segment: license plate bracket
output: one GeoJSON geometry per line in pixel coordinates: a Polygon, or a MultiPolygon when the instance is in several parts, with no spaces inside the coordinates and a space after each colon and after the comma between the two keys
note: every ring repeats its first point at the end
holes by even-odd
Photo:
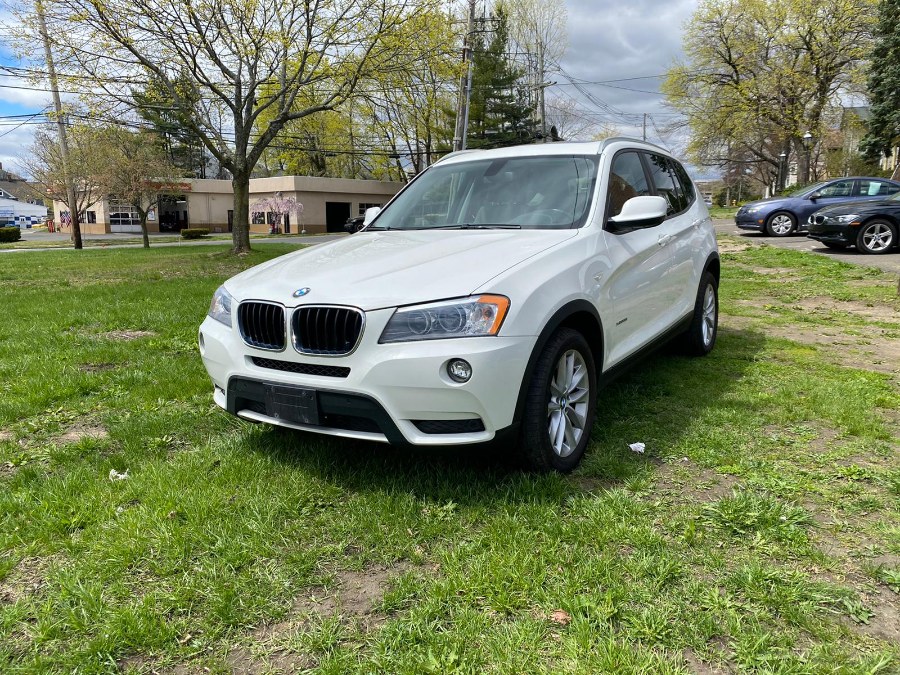
{"type": "Polygon", "coordinates": [[[299,424],[318,425],[319,421],[318,403],[316,390],[312,389],[287,385],[271,384],[265,384],[265,403],[268,416],[285,421],[299,424]]]}

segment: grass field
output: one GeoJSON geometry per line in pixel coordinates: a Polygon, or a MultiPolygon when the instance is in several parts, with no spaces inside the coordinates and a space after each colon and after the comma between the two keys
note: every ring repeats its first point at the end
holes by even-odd
{"type": "Polygon", "coordinates": [[[531,475],[482,450],[407,450],[282,432],[238,421],[217,410],[194,342],[214,288],[237,270],[291,249],[275,243],[238,261],[219,247],[17,254],[0,257],[4,317],[0,325],[0,673],[252,673],[313,671],[325,673],[897,673],[900,665],[900,305],[894,277],[820,257],[735,240],[723,239],[722,320],[717,349],[703,360],[661,352],[604,390],[586,462],[574,476],[531,475]],[[634,440],[647,444],[643,456],[628,450],[634,440]]]}

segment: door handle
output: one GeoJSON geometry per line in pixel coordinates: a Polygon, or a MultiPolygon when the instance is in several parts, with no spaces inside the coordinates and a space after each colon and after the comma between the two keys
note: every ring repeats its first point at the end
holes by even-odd
{"type": "Polygon", "coordinates": [[[658,244],[661,248],[665,246],[675,237],[670,234],[660,235],[658,239],[658,244]]]}

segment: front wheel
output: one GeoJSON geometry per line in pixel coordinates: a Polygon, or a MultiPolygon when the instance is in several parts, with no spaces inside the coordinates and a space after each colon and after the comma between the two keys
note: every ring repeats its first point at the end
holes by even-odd
{"type": "Polygon", "coordinates": [[[589,440],[595,414],[597,391],[597,378],[592,350],[582,334],[569,328],[560,328],[550,339],[541,352],[528,385],[520,442],[521,450],[529,467],[539,471],[569,472],[578,466],[583,456],[589,440]]]}
{"type": "Polygon", "coordinates": [[[888,252],[896,242],[897,234],[895,228],[891,223],[881,220],[874,220],[865,224],[861,227],[857,237],[856,247],[861,252],[869,254],[883,254],[888,252]]]}
{"type": "Polygon", "coordinates": [[[784,237],[793,233],[796,228],[796,219],[791,213],[785,212],[780,212],[772,215],[768,220],[765,228],[768,235],[778,237],[784,237]]]}
{"type": "Polygon", "coordinates": [[[699,285],[693,314],[690,325],[682,337],[682,346],[687,355],[698,356],[705,356],[713,349],[717,335],[718,317],[718,306],[717,283],[715,277],[707,271],[703,276],[699,285]]]}

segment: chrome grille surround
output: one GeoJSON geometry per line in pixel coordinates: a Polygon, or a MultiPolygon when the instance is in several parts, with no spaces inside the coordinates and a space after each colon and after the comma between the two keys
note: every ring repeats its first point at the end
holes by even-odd
{"type": "Polygon", "coordinates": [[[287,324],[285,318],[285,309],[283,305],[271,302],[254,300],[240,302],[237,311],[237,319],[239,332],[245,344],[254,348],[269,351],[280,352],[285,350],[287,339],[287,324]]]}

